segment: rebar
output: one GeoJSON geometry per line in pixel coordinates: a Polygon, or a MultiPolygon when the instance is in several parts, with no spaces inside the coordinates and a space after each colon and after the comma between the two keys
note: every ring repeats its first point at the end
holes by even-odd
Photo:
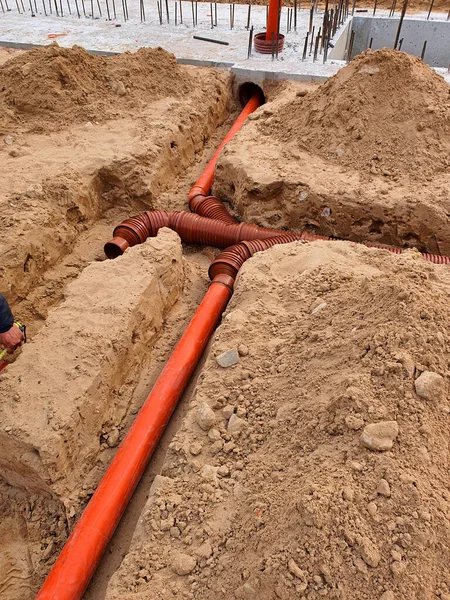
{"type": "Polygon", "coordinates": [[[400,52],[401,50],[401,49],[403,41],[404,38],[401,38],[399,42],[398,49],[400,52]]]}
{"type": "Polygon", "coordinates": [[[166,14],[166,20],[168,24],[170,23],[170,19],[169,8],[168,0],[165,0],[166,14]]]}
{"type": "Polygon", "coordinates": [[[314,38],[315,26],[312,27],[311,37],[309,53],[310,57],[312,53],[313,42],[314,38]]]}
{"type": "Polygon", "coordinates": [[[174,13],[175,26],[177,26],[178,22],[178,5],[176,1],[175,3],[175,15],[174,13]]]}
{"type": "Polygon", "coordinates": [[[304,45],[302,59],[302,63],[306,58],[306,57],[308,46],[308,40],[309,32],[307,32],[306,35],[304,45]]]}
{"type": "Polygon", "coordinates": [[[373,37],[370,38],[369,47],[367,48],[372,49],[373,39],[373,37]]]}
{"type": "Polygon", "coordinates": [[[354,40],[355,34],[355,30],[352,30],[351,33],[348,47],[347,52],[347,63],[351,61],[351,57],[352,53],[354,40]]]}
{"type": "Polygon", "coordinates": [[[162,6],[160,1],[158,0],[157,1],[157,7],[160,24],[161,26],[163,22],[162,15],[162,6]]]}
{"type": "Polygon", "coordinates": [[[404,0],[404,1],[400,18],[399,22],[395,39],[393,48],[396,49],[400,35],[401,30],[404,18],[406,13],[408,2],[408,0],[404,0]]]}
{"type": "Polygon", "coordinates": [[[316,62],[319,48],[319,46],[321,39],[321,28],[319,28],[319,31],[316,37],[315,47],[314,49],[313,62],[316,62]]]}
{"type": "Polygon", "coordinates": [[[145,9],[144,0],[140,0],[140,13],[141,23],[146,21],[145,9]]]}
{"type": "Polygon", "coordinates": [[[182,4],[182,0],[179,0],[179,10],[180,24],[183,24],[183,19],[182,4]]]}
{"type": "Polygon", "coordinates": [[[229,45],[229,42],[213,39],[195,35],[194,34],[193,39],[204,41],[205,41],[222,45],[229,45]]]}
{"type": "MultiPolygon", "coordinates": [[[[104,0],[106,1],[107,15],[107,20],[110,21],[111,19],[109,7],[109,3],[108,0],[104,0]]],[[[85,1],[83,0],[82,0],[83,2],[85,1]]]]}
{"type": "Polygon", "coordinates": [[[427,20],[429,20],[430,16],[431,13],[433,8],[434,2],[436,0],[431,0],[429,11],[428,10],[427,20]]]}
{"type": "Polygon", "coordinates": [[[249,4],[248,6],[247,23],[246,28],[248,31],[250,27],[251,11],[251,4],[249,4]]]}
{"type": "Polygon", "coordinates": [[[275,54],[274,36],[274,32],[272,30],[271,35],[271,49],[272,61],[274,60],[275,54]]]}
{"type": "Polygon", "coordinates": [[[426,52],[427,40],[425,40],[423,46],[421,54],[421,58],[422,62],[424,60],[425,52],[426,52]]]}
{"type": "Polygon", "coordinates": [[[373,16],[375,16],[377,5],[377,0],[374,0],[374,3],[373,16]]]}
{"type": "Polygon", "coordinates": [[[215,28],[214,27],[213,7],[213,6],[212,2],[211,4],[210,2],[210,13],[211,25],[211,29],[215,28]]]}
{"type": "Polygon", "coordinates": [[[250,59],[251,55],[252,46],[253,38],[253,33],[254,29],[252,25],[250,31],[249,35],[248,52],[248,57],[246,58],[250,59]]]}

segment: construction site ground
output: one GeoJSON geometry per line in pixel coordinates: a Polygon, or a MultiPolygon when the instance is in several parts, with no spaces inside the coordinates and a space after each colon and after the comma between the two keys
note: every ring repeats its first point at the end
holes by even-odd
{"type": "MultiPolygon", "coordinates": [[[[324,597],[351,600],[450,600],[450,520],[448,363],[450,271],[424,260],[419,252],[450,255],[450,86],[418,58],[388,50],[362,54],[323,84],[286,81],[263,84],[266,101],[220,155],[213,191],[238,219],[268,227],[328,235],[345,241],[295,242],[258,253],[241,268],[231,301],[84,596],[90,600],[185,599],[314,600],[324,597]],[[356,244],[363,241],[407,248],[402,256],[356,244]],[[216,358],[232,349],[238,359],[226,368],[216,358]]],[[[177,64],[174,56],[159,48],[103,58],[55,45],[29,51],[0,49],[0,257],[1,288],[18,319],[27,325],[29,340],[0,375],[0,598],[7,600],[33,599],[209,285],[207,270],[218,249],[182,246],[178,234],[166,229],[111,262],[102,250],[116,224],[147,209],[187,210],[187,194],[239,113],[234,76],[227,70],[177,64]]]]}

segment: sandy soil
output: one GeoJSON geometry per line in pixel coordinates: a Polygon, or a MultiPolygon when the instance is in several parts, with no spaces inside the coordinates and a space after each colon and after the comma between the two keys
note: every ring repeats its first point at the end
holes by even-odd
{"type": "MultiPolygon", "coordinates": [[[[358,600],[449,600],[448,485],[448,297],[450,278],[446,268],[424,262],[414,249],[401,257],[344,242],[278,246],[251,259],[240,273],[234,297],[87,592],[87,600],[152,598],[313,600],[324,597],[358,600]],[[238,351],[239,363],[227,369],[218,366],[217,356],[230,349],[238,351]]],[[[136,212],[154,208],[185,209],[187,193],[232,121],[231,79],[227,73],[176,66],[171,56],[158,50],[105,59],[54,47],[18,54],[0,51],[1,144],[0,243],[2,291],[29,328],[31,342],[0,377],[2,425],[0,433],[0,595],[7,600],[31,600],[208,286],[206,271],[216,249],[181,248],[176,235],[166,231],[118,260],[105,263],[102,248],[114,225],[136,212]],[[156,85],[151,98],[136,80],[148,77],[156,85]],[[129,284],[114,285],[136,269],[129,284]]],[[[395,53],[373,53],[354,62],[324,87],[281,83],[266,88],[267,101],[222,155],[217,171],[215,189],[240,219],[276,226],[450,252],[448,231],[449,191],[446,88],[422,63],[395,53]],[[388,174],[371,172],[373,143],[388,174]],[[406,130],[416,167],[400,151],[406,130]],[[405,79],[395,79],[397,61],[409,61],[405,79]],[[380,113],[408,125],[394,130],[392,122],[380,123],[380,113]],[[387,150],[400,156],[392,168],[384,165],[387,150]],[[404,106],[394,105],[393,80],[404,106]],[[346,122],[357,117],[363,125],[347,129],[346,122]],[[344,108],[345,95],[353,95],[356,102],[344,108]],[[331,133],[327,141],[321,126],[325,120],[331,133]],[[341,143],[344,153],[328,153],[341,143]]]]}
{"type": "Polygon", "coordinates": [[[245,219],[269,226],[301,230],[305,227],[323,234],[346,239],[413,247],[440,254],[450,254],[450,165],[449,160],[450,86],[418,59],[400,52],[384,50],[364,53],[324,84],[306,94],[292,86],[272,102],[267,103],[251,116],[252,122],[225,150],[219,161],[214,189],[216,194],[230,202],[245,219]]]}
{"type": "Polygon", "coordinates": [[[447,565],[450,549],[448,542],[448,412],[447,328],[450,275],[446,268],[429,264],[413,253],[401,257],[340,242],[282,245],[257,255],[243,266],[233,299],[216,334],[188,413],[172,442],[160,476],[154,483],[128,555],[108,586],[107,599],[146,597],[162,598],[315,599],[319,597],[361,599],[448,598],[450,587],[447,565]],[[226,369],[219,366],[216,357],[233,348],[241,355],[237,364],[226,369]]]}

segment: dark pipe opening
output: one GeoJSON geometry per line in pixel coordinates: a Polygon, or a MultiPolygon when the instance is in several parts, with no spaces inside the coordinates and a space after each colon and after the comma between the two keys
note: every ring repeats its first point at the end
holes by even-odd
{"type": "Polygon", "coordinates": [[[112,242],[107,242],[104,247],[104,251],[108,259],[114,259],[122,255],[123,253],[122,249],[111,241],[112,242]]]}
{"type": "Polygon", "coordinates": [[[239,86],[238,91],[238,96],[242,107],[244,107],[250,99],[256,92],[260,93],[263,99],[262,104],[266,103],[265,102],[265,98],[264,93],[261,87],[256,84],[252,82],[245,82],[239,86]]]}

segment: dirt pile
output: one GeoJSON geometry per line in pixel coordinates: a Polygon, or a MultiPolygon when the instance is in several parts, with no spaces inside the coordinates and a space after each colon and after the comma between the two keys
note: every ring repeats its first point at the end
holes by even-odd
{"type": "Polygon", "coordinates": [[[276,138],[284,142],[291,142],[297,148],[311,152],[362,172],[396,178],[407,177],[424,179],[450,169],[450,86],[438,75],[418,58],[398,51],[382,50],[373,52],[368,50],[357,57],[347,66],[313,92],[297,98],[276,116],[260,121],[263,131],[273,131],[276,138]]]}
{"type": "Polygon", "coordinates": [[[448,479],[448,447],[449,425],[447,348],[450,341],[447,325],[450,311],[446,297],[450,282],[448,269],[428,264],[412,252],[400,257],[339,242],[321,243],[278,246],[251,259],[241,272],[235,295],[218,332],[183,426],[173,441],[162,474],[155,480],[144,518],[138,527],[131,551],[110,584],[107,600],[138,597],[211,599],[314,600],[324,597],[354,600],[450,599],[450,579],[447,566],[450,556],[450,491],[448,479]],[[217,356],[232,348],[239,352],[239,363],[229,368],[218,367],[217,356]]]}
{"type": "Polygon", "coordinates": [[[83,121],[102,121],[132,113],[137,114],[141,108],[162,97],[180,97],[188,93],[192,81],[186,70],[179,67],[173,55],[160,48],[142,48],[133,54],[129,53],[109,57],[93,56],[77,45],[70,49],[62,48],[55,43],[47,47],[33,50],[13,58],[0,67],[0,105],[3,115],[0,119],[0,134],[10,132],[12,124],[23,122],[31,123],[35,132],[52,130],[71,123],[83,121]]]}

